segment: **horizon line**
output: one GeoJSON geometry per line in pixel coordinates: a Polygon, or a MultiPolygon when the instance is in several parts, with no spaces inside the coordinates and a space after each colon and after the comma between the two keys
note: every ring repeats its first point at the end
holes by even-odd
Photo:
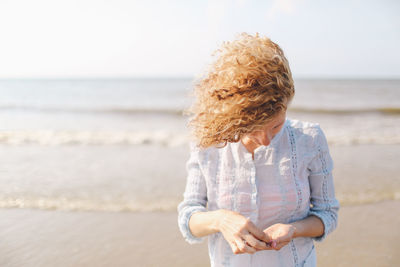
{"type": "MultiPolygon", "coordinates": [[[[61,76],[57,77],[45,76],[40,76],[11,77],[0,77],[0,81],[15,80],[195,80],[200,77],[184,75],[178,76],[179,75],[171,76],[166,76],[162,75],[154,76],[149,76],[145,75],[141,76],[135,76],[130,76],[67,76],[63,77],[61,76]]],[[[293,80],[400,80],[400,76],[310,76],[306,76],[302,75],[300,76],[293,76],[293,80]]]]}

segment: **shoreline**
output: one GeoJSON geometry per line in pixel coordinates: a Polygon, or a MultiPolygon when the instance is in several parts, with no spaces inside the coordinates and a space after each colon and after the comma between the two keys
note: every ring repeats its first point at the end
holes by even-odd
{"type": "MultiPolygon", "coordinates": [[[[3,163],[0,167],[1,179],[0,208],[38,208],[70,210],[129,211],[142,211],[149,212],[165,210],[174,212],[181,201],[186,182],[186,172],[185,165],[190,153],[188,146],[164,147],[150,145],[126,146],[103,146],[85,147],[63,146],[1,146],[3,163]]],[[[334,163],[333,172],[336,196],[343,206],[351,206],[363,203],[373,203],[390,200],[400,200],[400,182],[399,167],[395,162],[400,156],[400,145],[360,145],[358,146],[331,146],[330,150],[334,163]]]]}

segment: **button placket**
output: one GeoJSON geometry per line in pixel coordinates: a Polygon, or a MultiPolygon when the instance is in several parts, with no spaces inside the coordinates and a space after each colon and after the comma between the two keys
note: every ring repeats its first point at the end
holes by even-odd
{"type": "Polygon", "coordinates": [[[258,218],[258,214],[257,199],[258,195],[256,181],[256,167],[254,161],[253,161],[251,153],[245,153],[245,168],[247,169],[250,176],[249,180],[251,188],[251,208],[252,212],[250,214],[250,220],[255,223],[256,222],[258,218]]]}
{"type": "Polygon", "coordinates": [[[251,171],[250,169],[251,176],[251,189],[252,187],[251,198],[252,211],[250,218],[255,224],[258,218],[258,210],[257,201],[258,193],[256,181],[256,167],[253,161],[251,159],[251,171]]]}

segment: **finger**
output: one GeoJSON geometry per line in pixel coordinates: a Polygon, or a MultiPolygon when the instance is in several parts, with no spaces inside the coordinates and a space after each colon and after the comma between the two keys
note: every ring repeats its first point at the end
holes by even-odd
{"type": "Polygon", "coordinates": [[[266,244],[268,248],[272,250],[276,248],[277,244],[276,241],[272,241],[268,243],[266,243],[266,244]]]}
{"type": "Polygon", "coordinates": [[[264,243],[266,246],[266,248],[260,249],[256,249],[257,251],[266,250],[274,250],[274,249],[271,245],[271,243],[268,243],[264,242],[264,243]]]}
{"type": "Polygon", "coordinates": [[[290,242],[289,241],[291,240],[290,236],[284,233],[278,233],[277,235],[276,233],[273,239],[276,243],[290,242]]]}
{"type": "Polygon", "coordinates": [[[229,242],[230,245],[233,253],[235,254],[239,254],[240,252],[239,248],[237,246],[235,241],[231,241],[233,242],[229,242]]]}
{"type": "Polygon", "coordinates": [[[283,247],[287,245],[289,242],[284,242],[277,244],[277,246],[275,248],[275,250],[279,250],[283,247]]]}
{"type": "Polygon", "coordinates": [[[281,237],[277,236],[279,237],[274,237],[273,239],[273,243],[274,241],[277,245],[278,244],[282,242],[284,242],[286,241],[281,238],[281,237]]]}
{"type": "Polygon", "coordinates": [[[256,227],[253,222],[251,222],[248,218],[246,225],[247,230],[254,236],[260,240],[267,242],[270,242],[271,240],[271,238],[265,233],[256,227]]]}
{"type": "Polygon", "coordinates": [[[261,249],[266,249],[268,248],[266,243],[255,238],[253,235],[249,234],[246,234],[243,236],[245,241],[252,247],[256,249],[263,250],[261,249]]]}
{"type": "Polygon", "coordinates": [[[240,253],[237,254],[244,253],[254,254],[256,251],[255,249],[246,244],[246,241],[239,239],[235,239],[237,248],[239,249],[240,253]]]}
{"type": "Polygon", "coordinates": [[[282,233],[282,234],[278,236],[276,240],[279,240],[279,242],[289,242],[291,240],[291,236],[287,233],[282,233]]]}
{"type": "Polygon", "coordinates": [[[274,250],[276,248],[277,244],[277,242],[276,241],[272,241],[268,243],[265,244],[267,245],[268,249],[270,249],[274,250]]]}
{"type": "Polygon", "coordinates": [[[276,247],[280,244],[286,243],[286,244],[292,240],[286,236],[279,236],[275,238],[274,238],[271,245],[273,246],[271,247],[276,247]]]}

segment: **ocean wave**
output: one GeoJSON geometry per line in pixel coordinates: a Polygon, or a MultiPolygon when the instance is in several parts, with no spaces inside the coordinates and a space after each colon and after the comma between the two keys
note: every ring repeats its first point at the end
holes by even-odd
{"type": "Polygon", "coordinates": [[[161,131],[136,132],[120,131],[65,131],[40,130],[36,131],[0,131],[0,144],[13,145],[24,145],[28,144],[49,145],[134,145],[149,144],[167,146],[176,146],[186,144],[188,139],[187,135],[183,134],[161,131]]]}
{"type": "MultiPolygon", "coordinates": [[[[20,197],[2,196],[0,199],[0,208],[24,208],[50,210],[83,211],[89,211],[136,212],[170,211],[175,211],[181,199],[171,198],[159,198],[151,200],[122,200],[106,198],[108,199],[86,199],[59,197],[34,197],[30,196],[20,197]]],[[[343,194],[337,194],[337,198],[339,201],[341,206],[350,206],[370,204],[386,201],[400,201],[400,191],[396,192],[362,192],[343,194]]]]}
{"type": "MultiPolygon", "coordinates": [[[[156,131],[142,131],[138,132],[126,131],[73,131],[63,130],[57,131],[49,130],[25,131],[21,130],[19,131],[0,131],[0,144],[9,145],[26,145],[33,144],[46,146],[67,145],[157,145],[171,147],[189,144],[189,139],[188,134],[160,130],[156,131]]],[[[330,145],[363,145],[374,144],[379,145],[400,144],[400,135],[395,132],[381,133],[372,133],[361,135],[354,133],[348,133],[348,135],[343,135],[327,134],[327,140],[330,145]]]]}
{"type": "Polygon", "coordinates": [[[372,113],[386,115],[400,115],[400,107],[385,107],[357,108],[319,108],[299,107],[289,107],[288,111],[305,113],[326,114],[348,115],[355,114],[372,113]]]}
{"type": "MultiPolygon", "coordinates": [[[[102,113],[130,115],[143,114],[158,114],[163,115],[167,114],[169,115],[184,116],[184,108],[152,107],[80,107],[72,107],[66,106],[62,107],[48,106],[22,105],[0,105],[0,109],[5,110],[31,111],[40,112],[55,112],[78,113],[102,113]]],[[[290,112],[310,113],[321,114],[338,114],[336,115],[372,113],[384,115],[400,115],[400,107],[379,107],[357,108],[346,108],[336,107],[338,108],[331,107],[327,108],[317,107],[310,107],[292,106],[288,108],[290,112]]]]}
{"type": "Polygon", "coordinates": [[[115,199],[114,200],[98,199],[82,199],[76,198],[54,197],[0,197],[0,208],[28,208],[32,209],[55,210],[78,211],[109,211],[120,212],[125,211],[138,212],[161,211],[175,211],[179,202],[178,200],[159,199],[152,201],[123,201],[115,199]]]}
{"type": "Polygon", "coordinates": [[[331,145],[349,145],[347,146],[354,145],[396,145],[400,144],[400,135],[363,135],[365,136],[357,135],[350,135],[348,136],[327,136],[328,144],[331,145]]]}
{"type": "Polygon", "coordinates": [[[30,111],[48,113],[56,112],[69,113],[103,113],[128,115],[143,114],[158,114],[179,115],[183,115],[183,109],[175,108],[161,108],[129,107],[63,107],[45,106],[23,105],[0,105],[0,110],[9,110],[26,111],[30,111]]]}
{"type": "Polygon", "coordinates": [[[397,201],[400,200],[400,191],[383,192],[375,191],[369,191],[367,192],[355,192],[341,193],[337,193],[337,198],[342,206],[348,206],[368,204],[376,203],[384,201],[388,201],[395,200],[397,201]]]}

